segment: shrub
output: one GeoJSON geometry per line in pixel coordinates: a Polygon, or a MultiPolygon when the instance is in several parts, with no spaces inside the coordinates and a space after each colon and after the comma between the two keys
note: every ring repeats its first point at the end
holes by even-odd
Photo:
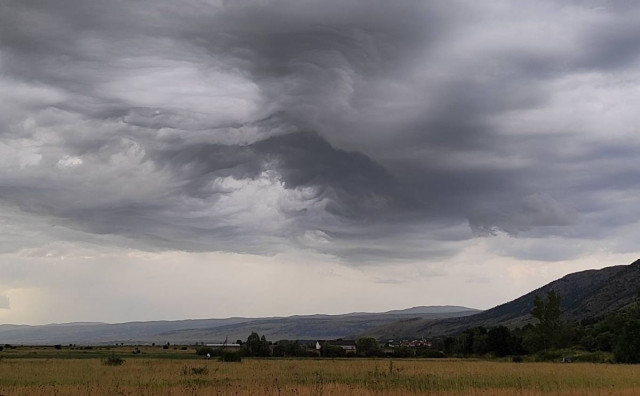
{"type": "Polygon", "coordinates": [[[578,362],[601,363],[607,362],[611,360],[611,354],[605,352],[597,351],[595,352],[585,353],[576,355],[573,357],[573,361],[578,362]]]}
{"type": "Polygon", "coordinates": [[[327,342],[325,342],[322,347],[321,352],[321,356],[324,357],[345,357],[346,353],[344,349],[339,346],[335,346],[330,344],[327,342]]]}
{"type": "Polygon", "coordinates": [[[237,352],[233,352],[223,351],[218,359],[223,362],[241,362],[242,358],[242,357],[241,353],[237,352]]]}
{"type": "Polygon", "coordinates": [[[358,355],[367,357],[371,357],[382,356],[383,354],[379,346],[377,339],[370,337],[362,337],[357,340],[357,351],[358,355]]]}
{"type": "Polygon", "coordinates": [[[200,356],[205,356],[208,354],[212,356],[215,356],[217,351],[218,353],[219,351],[211,347],[202,347],[196,349],[196,354],[200,356]]]}
{"type": "Polygon", "coordinates": [[[289,356],[303,357],[307,356],[307,352],[306,348],[297,341],[279,340],[273,350],[272,355],[274,356],[282,357],[289,356]]]}
{"type": "Polygon", "coordinates": [[[596,338],[591,335],[586,335],[580,339],[580,345],[588,351],[593,352],[597,349],[597,343],[596,338]]]}
{"type": "Polygon", "coordinates": [[[441,351],[432,349],[424,348],[420,348],[416,351],[416,355],[417,357],[430,358],[444,358],[447,356],[441,351]]]}
{"type": "Polygon", "coordinates": [[[112,366],[119,366],[123,364],[124,364],[125,360],[121,358],[114,355],[112,355],[108,357],[103,359],[102,362],[103,365],[112,366]]]}
{"type": "Polygon", "coordinates": [[[185,366],[182,367],[182,375],[206,375],[210,372],[207,366],[195,367],[189,367],[185,365],[185,366]]]}
{"type": "Polygon", "coordinates": [[[396,357],[406,358],[415,356],[417,354],[416,353],[413,348],[406,346],[402,346],[395,348],[393,351],[393,356],[396,357]]]}
{"type": "Polygon", "coordinates": [[[544,350],[537,353],[536,358],[537,361],[549,361],[558,360],[562,359],[565,355],[562,350],[544,350]]]}

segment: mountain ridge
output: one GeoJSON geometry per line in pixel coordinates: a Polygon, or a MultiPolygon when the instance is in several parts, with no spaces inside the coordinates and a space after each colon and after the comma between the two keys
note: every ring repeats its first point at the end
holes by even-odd
{"type": "Polygon", "coordinates": [[[456,334],[468,328],[480,326],[491,327],[502,325],[509,327],[522,326],[533,321],[530,313],[533,308],[533,300],[536,295],[543,297],[552,290],[560,295],[562,316],[564,320],[576,321],[603,316],[608,312],[619,310],[632,303],[640,294],[640,259],[630,264],[607,267],[597,270],[588,270],[572,273],[564,276],[509,302],[497,306],[479,313],[461,318],[451,318],[436,320],[413,318],[382,326],[366,334],[380,339],[406,337],[434,337],[456,334]]]}
{"type": "Polygon", "coordinates": [[[630,264],[576,272],[562,277],[511,301],[484,311],[458,306],[421,306],[378,313],[357,312],[335,315],[322,314],[253,318],[239,317],[169,321],[142,321],[119,323],[86,322],[53,324],[39,326],[0,324],[0,343],[27,344],[60,344],[161,343],[181,343],[214,342],[226,339],[245,339],[253,330],[273,341],[284,339],[325,339],[355,337],[365,335],[383,339],[434,337],[452,335],[472,327],[483,326],[488,328],[503,325],[510,327],[518,327],[532,322],[531,312],[535,295],[544,296],[553,289],[560,296],[562,316],[565,320],[578,321],[589,318],[598,318],[609,312],[621,309],[635,301],[640,295],[640,259],[630,264]]]}
{"type": "Polygon", "coordinates": [[[288,339],[341,338],[357,335],[374,327],[390,323],[407,316],[438,318],[473,314],[480,311],[472,308],[452,306],[449,313],[444,306],[421,306],[405,309],[379,313],[350,313],[335,315],[320,314],[254,318],[236,317],[225,318],[146,321],[139,321],[119,323],[88,322],[68,323],[56,323],[44,325],[26,325],[0,324],[0,343],[19,344],[93,344],[171,342],[175,343],[215,342],[227,339],[245,339],[254,330],[272,340],[288,339]]]}

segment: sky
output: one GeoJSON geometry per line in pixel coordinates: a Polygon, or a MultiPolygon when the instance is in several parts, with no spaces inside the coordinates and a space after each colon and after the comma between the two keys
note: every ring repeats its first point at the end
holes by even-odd
{"type": "Polygon", "coordinates": [[[511,300],[571,272],[631,263],[640,256],[640,175],[637,164],[640,151],[640,4],[626,1],[290,0],[111,0],[0,0],[0,323],[40,324],[82,321],[117,322],[147,320],[386,311],[422,305],[457,305],[485,309],[511,300]]]}

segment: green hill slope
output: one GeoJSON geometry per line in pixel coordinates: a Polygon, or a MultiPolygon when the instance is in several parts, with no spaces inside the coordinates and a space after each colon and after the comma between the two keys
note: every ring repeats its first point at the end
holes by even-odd
{"type": "Polygon", "coordinates": [[[517,299],[480,313],[462,318],[455,318],[440,320],[413,318],[406,319],[371,330],[366,334],[379,338],[430,337],[454,334],[475,326],[493,327],[500,325],[511,327],[522,326],[532,320],[530,313],[533,307],[534,295],[544,296],[549,291],[553,290],[562,297],[561,311],[564,319],[577,321],[588,318],[595,318],[629,305],[640,294],[640,260],[628,265],[615,266],[597,270],[590,270],[574,273],[552,282],[517,299]]]}

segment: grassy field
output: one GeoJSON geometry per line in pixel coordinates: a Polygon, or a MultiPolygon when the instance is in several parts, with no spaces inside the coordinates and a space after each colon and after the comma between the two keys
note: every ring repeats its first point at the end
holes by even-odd
{"type": "Polygon", "coordinates": [[[240,363],[226,363],[195,358],[192,351],[152,349],[158,356],[148,353],[132,356],[125,355],[132,348],[80,351],[84,358],[73,357],[71,351],[45,349],[15,350],[0,355],[0,395],[265,395],[298,395],[302,396],[355,395],[438,395],[521,395],[525,396],[542,395],[576,396],[581,395],[640,395],[640,366],[578,363],[567,364],[551,363],[519,363],[488,361],[456,360],[314,359],[245,359],[240,363]],[[105,355],[116,351],[127,360],[122,366],[105,366],[97,354],[105,355]],[[36,352],[36,358],[28,353],[36,352]],[[167,359],[169,354],[176,358],[167,359]]]}

